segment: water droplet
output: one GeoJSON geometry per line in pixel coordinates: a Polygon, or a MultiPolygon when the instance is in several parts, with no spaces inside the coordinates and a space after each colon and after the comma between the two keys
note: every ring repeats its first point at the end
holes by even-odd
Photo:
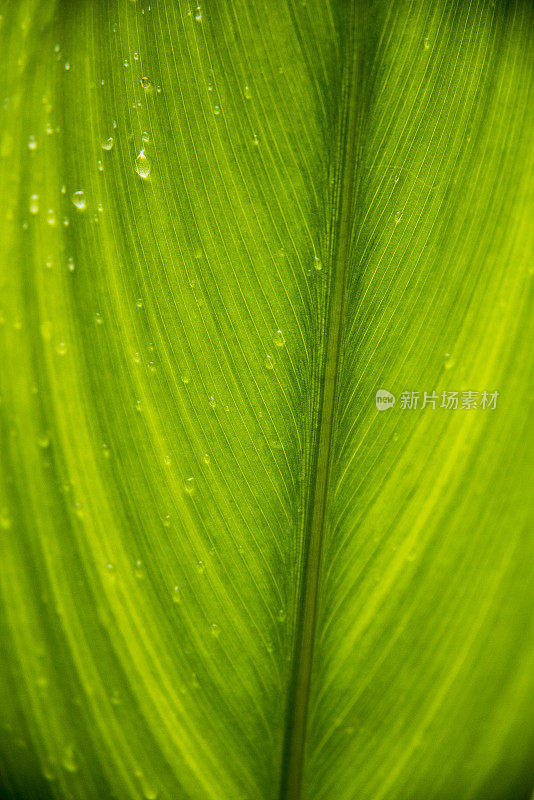
{"type": "Polygon", "coordinates": [[[70,221],[68,217],[66,215],[63,219],[63,223],[64,227],[68,227],[70,223],[70,221]]]}
{"type": "Polygon", "coordinates": [[[394,181],[396,184],[399,180],[399,176],[397,173],[394,177],[394,181]]]}
{"type": "Polygon", "coordinates": [[[272,370],[274,365],[272,359],[271,355],[266,355],[264,363],[265,363],[265,367],[270,370],[272,370]]]}
{"type": "Polygon", "coordinates": [[[455,360],[454,356],[449,353],[445,353],[444,357],[445,369],[451,369],[455,364],[455,360]]]}
{"type": "Polygon", "coordinates": [[[138,580],[142,580],[143,579],[145,575],[142,562],[141,560],[137,560],[135,564],[135,576],[138,580]]]}
{"type": "Polygon", "coordinates": [[[135,168],[137,173],[141,178],[145,179],[149,177],[151,169],[151,165],[149,160],[146,155],[143,148],[138,155],[135,160],[135,168]]]}
{"type": "Polygon", "coordinates": [[[277,620],[280,622],[284,622],[286,618],[286,613],[285,609],[282,608],[281,610],[280,608],[277,614],[277,620]]]}
{"type": "Polygon", "coordinates": [[[140,399],[138,399],[135,401],[135,405],[136,411],[140,413],[142,410],[142,403],[140,399]]]}
{"type": "Polygon", "coordinates": [[[273,340],[275,345],[280,348],[284,346],[285,344],[285,338],[282,331],[278,329],[273,336],[273,340]]]}
{"type": "Polygon", "coordinates": [[[65,342],[62,341],[57,344],[56,349],[57,354],[63,356],[67,353],[67,346],[65,342]]]}
{"type": "Polygon", "coordinates": [[[430,44],[429,37],[425,37],[424,42],[424,47],[426,50],[430,49],[430,44]]]}
{"type": "Polygon", "coordinates": [[[395,215],[395,222],[397,225],[400,221],[402,217],[402,212],[398,211],[395,215]]]}
{"type": "Polygon", "coordinates": [[[133,59],[136,61],[140,60],[139,59],[139,53],[136,51],[134,51],[133,55],[133,59]]]}
{"type": "Polygon", "coordinates": [[[245,85],[244,90],[244,96],[247,100],[251,99],[252,95],[250,87],[247,85],[245,85]]]}
{"type": "Polygon", "coordinates": [[[85,192],[82,190],[76,190],[71,196],[72,203],[74,204],[77,209],[82,210],[86,210],[86,201],[85,192]]]}
{"type": "Polygon", "coordinates": [[[144,780],[142,781],[143,789],[144,800],[157,800],[158,796],[158,790],[152,785],[144,780]]]}
{"type": "Polygon", "coordinates": [[[321,259],[317,256],[315,256],[314,261],[314,266],[315,270],[320,271],[322,270],[322,263],[321,259]]]}
{"type": "Polygon", "coordinates": [[[102,448],[103,456],[107,459],[111,458],[110,457],[110,448],[108,444],[104,443],[102,443],[102,448]]]}
{"type": "Polygon", "coordinates": [[[106,565],[106,573],[110,575],[115,575],[115,566],[112,562],[108,562],[106,565]]]}
{"type": "Polygon", "coordinates": [[[55,211],[52,209],[48,209],[47,214],[47,224],[53,228],[56,224],[56,218],[55,211]]]}
{"type": "Polygon", "coordinates": [[[70,71],[71,67],[70,62],[66,61],[64,65],[65,72],[66,71],[70,71]]]}
{"type": "Polygon", "coordinates": [[[102,172],[104,169],[103,162],[100,160],[98,160],[97,163],[97,167],[98,171],[102,172]]]}
{"type": "Polygon", "coordinates": [[[149,132],[145,130],[146,131],[143,131],[141,138],[144,143],[149,143],[150,141],[150,136],[149,132]]]}
{"type": "Polygon", "coordinates": [[[195,19],[197,22],[201,22],[202,20],[202,13],[200,5],[197,5],[195,13],[195,19]]]}
{"type": "Polygon", "coordinates": [[[182,381],[184,384],[185,385],[189,384],[190,380],[190,378],[189,374],[185,373],[182,377],[182,381]]]}
{"type": "Polygon", "coordinates": [[[211,623],[210,628],[211,633],[214,637],[218,638],[221,632],[220,626],[216,623],[211,623]]]}
{"type": "Polygon", "coordinates": [[[172,594],[172,599],[175,604],[179,604],[181,602],[181,598],[179,588],[177,585],[173,587],[172,594]]]}
{"type": "Polygon", "coordinates": [[[130,67],[129,66],[129,62],[127,58],[126,57],[123,61],[123,66],[126,68],[130,67]]]}
{"type": "Polygon", "coordinates": [[[3,507],[0,511],[0,528],[6,530],[12,527],[12,521],[11,516],[7,507],[3,507]]]}
{"type": "Polygon", "coordinates": [[[114,689],[111,694],[110,699],[111,704],[115,706],[117,706],[121,704],[121,698],[120,693],[118,689],[114,689]]]}
{"type": "Polygon", "coordinates": [[[165,455],[163,460],[165,465],[169,466],[172,464],[172,460],[170,456],[169,455],[165,455]]]}
{"type": "Polygon", "coordinates": [[[137,309],[138,308],[143,308],[143,302],[142,298],[138,298],[136,302],[137,309]]]}
{"type": "Polygon", "coordinates": [[[53,764],[49,759],[43,766],[42,773],[44,778],[48,781],[54,781],[56,777],[53,764]]]}
{"type": "Polygon", "coordinates": [[[204,454],[203,459],[204,464],[209,465],[210,463],[210,457],[208,453],[204,454]]]}
{"type": "Polygon", "coordinates": [[[212,409],[215,409],[217,405],[216,401],[213,396],[210,396],[209,399],[209,404],[212,409]]]}
{"type": "Polygon", "coordinates": [[[110,136],[103,141],[101,146],[103,150],[109,151],[113,148],[114,144],[114,138],[110,136]]]}
{"type": "Polygon", "coordinates": [[[144,76],[140,78],[140,83],[142,88],[146,90],[150,89],[151,87],[151,83],[150,79],[146,76],[144,76]]]}
{"type": "Polygon", "coordinates": [[[74,271],[75,267],[75,266],[72,255],[67,259],[67,266],[70,272],[74,271]]]}
{"type": "Polygon", "coordinates": [[[219,105],[215,105],[214,108],[214,113],[215,115],[219,115],[221,111],[221,110],[219,105]]]}
{"type": "Polygon", "coordinates": [[[96,312],[95,317],[95,322],[100,325],[103,324],[103,320],[104,321],[101,313],[100,312],[96,312]]]}
{"type": "Polygon", "coordinates": [[[259,146],[259,138],[257,134],[254,134],[253,137],[253,145],[255,146],[259,146]]]}
{"type": "Polygon", "coordinates": [[[28,141],[28,149],[32,150],[32,151],[37,149],[37,143],[34,135],[30,135],[28,141]]]}
{"type": "Polygon", "coordinates": [[[39,208],[39,199],[37,194],[33,194],[30,199],[29,208],[30,213],[34,215],[38,214],[39,208]]]}
{"type": "Polygon", "coordinates": [[[204,573],[205,569],[205,563],[201,560],[200,559],[197,563],[197,570],[200,574],[204,573]]]}
{"type": "Polygon", "coordinates": [[[75,754],[73,745],[68,745],[63,752],[62,761],[62,765],[65,770],[72,773],[76,772],[78,769],[78,764],[75,757],[75,754]]]}
{"type": "Polygon", "coordinates": [[[186,492],[187,493],[191,495],[194,492],[195,488],[195,484],[194,477],[188,477],[184,479],[184,488],[186,492]]]}
{"type": "Polygon", "coordinates": [[[171,523],[170,515],[166,514],[168,515],[165,515],[162,521],[164,527],[170,527],[171,523]]]}
{"type": "Polygon", "coordinates": [[[50,438],[48,433],[46,432],[45,432],[40,435],[39,435],[37,439],[37,443],[40,448],[46,449],[50,444],[50,438]]]}

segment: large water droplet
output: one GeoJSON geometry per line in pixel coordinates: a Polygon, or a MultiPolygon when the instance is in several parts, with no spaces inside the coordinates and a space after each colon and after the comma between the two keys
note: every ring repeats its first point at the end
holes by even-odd
{"type": "Polygon", "coordinates": [[[192,495],[195,489],[195,484],[194,477],[188,477],[184,479],[184,486],[185,492],[192,495]]]}
{"type": "Polygon", "coordinates": [[[76,772],[78,769],[78,764],[75,757],[74,749],[73,745],[68,745],[63,752],[62,761],[62,765],[65,770],[72,773],[76,772]]]}
{"type": "Polygon", "coordinates": [[[86,201],[85,192],[82,190],[77,190],[71,195],[71,199],[76,208],[80,210],[86,210],[86,201]]]}
{"type": "Polygon", "coordinates": [[[135,160],[135,168],[137,173],[141,178],[145,179],[149,177],[151,169],[151,165],[149,160],[145,153],[143,148],[138,155],[135,160]]]}
{"type": "Polygon", "coordinates": [[[112,149],[114,144],[114,140],[111,136],[107,138],[102,142],[102,149],[108,151],[112,149]]]}
{"type": "Polygon", "coordinates": [[[286,341],[282,331],[278,329],[273,336],[273,340],[276,346],[281,348],[285,345],[285,341],[286,341]]]}
{"type": "Polygon", "coordinates": [[[37,194],[33,194],[30,199],[29,208],[30,213],[34,215],[38,213],[39,209],[39,199],[37,194]]]}
{"type": "Polygon", "coordinates": [[[151,83],[150,79],[146,76],[144,76],[140,78],[140,83],[143,89],[147,90],[151,87],[151,83]]]}

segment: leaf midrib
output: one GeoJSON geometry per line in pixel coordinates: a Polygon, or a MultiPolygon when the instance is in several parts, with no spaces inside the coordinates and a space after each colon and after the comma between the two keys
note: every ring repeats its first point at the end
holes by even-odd
{"type": "Polygon", "coordinates": [[[364,52],[362,32],[366,29],[363,23],[365,9],[362,0],[353,0],[346,11],[346,36],[343,53],[342,89],[339,113],[335,176],[330,245],[330,290],[328,295],[324,353],[319,382],[317,413],[318,431],[311,459],[311,477],[304,533],[305,548],[301,595],[293,660],[293,673],[288,699],[279,800],[298,800],[301,795],[315,637],[317,606],[326,511],[330,482],[333,435],[335,428],[337,393],[349,260],[354,220],[361,125],[364,103],[358,96],[358,87],[363,86],[364,52]]]}

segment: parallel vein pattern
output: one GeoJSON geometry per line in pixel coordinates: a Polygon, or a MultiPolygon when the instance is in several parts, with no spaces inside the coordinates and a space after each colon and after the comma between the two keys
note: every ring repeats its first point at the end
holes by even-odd
{"type": "Polygon", "coordinates": [[[396,2],[189,0],[6,0],[0,3],[0,454],[0,794],[11,799],[170,800],[527,800],[532,786],[534,640],[531,615],[534,554],[528,475],[531,467],[532,302],[532,11],[526,0],[396,2]],[[373,397],[382,387],[397,396],[394,408],[378,413],[373,397]],[[443,391],[460,393],[459,409],[440,408],[443,391]],[[481,392],[500,392],[496,410],[480,408],[481,392]],[[418,408],[401,409],[401,392],[419,392],[418,408]],[[461,392],[479,391],[477,408],[461,408],[461,392]],[[424,392],[437,394],[436,408],[422,407],[424,392]]]}

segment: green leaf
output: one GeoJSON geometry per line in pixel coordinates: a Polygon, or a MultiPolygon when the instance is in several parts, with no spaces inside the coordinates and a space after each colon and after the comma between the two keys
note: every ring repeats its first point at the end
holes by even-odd
{"type": "Polygon", "coordinates": [[[9,798],[254,800],[527,800],[534,782],[534,689],[532,471],[533,61],[533,15],[529,1],[295,0],[252,1],[124,0],[5,0],[0,5],[1,112],[0,145],[0,374],[1,710],[0,787],[9,798]],[[379,412],[374,397],[381,388],[397,397],[394,406],[379,412]],[[460,392],[458,409],[443,407],[443,393],[460,392]],[[417,408],[404,408],[403,392],[419,392],[417,408]],[[467,408],[468,392],[478,392],[476,408],[467,408]]]}

